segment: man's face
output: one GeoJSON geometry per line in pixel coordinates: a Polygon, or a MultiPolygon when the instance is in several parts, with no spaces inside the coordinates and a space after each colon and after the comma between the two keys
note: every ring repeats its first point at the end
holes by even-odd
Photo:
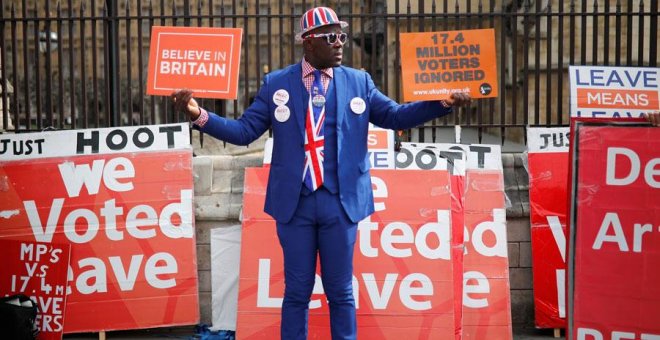
{"type": "MultiPolygon", "coordinates": [[[[340,66],[342,61],[343,53],[343,44],[339,39],[333,44],[327,44],[327,37],[306,37],[303,44],[306,60],[313,66],[318,69],[321,69],[340,66]]],[[[339,24],[334,24],[317,28],[309,32],[309,34],[317,34],[334,33],[338,35],[343,33],[339,24]]]]}

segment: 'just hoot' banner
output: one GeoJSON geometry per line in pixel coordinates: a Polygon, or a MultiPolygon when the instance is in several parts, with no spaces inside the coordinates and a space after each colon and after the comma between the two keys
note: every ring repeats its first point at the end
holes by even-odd
{"type": "MultiPolygon", "coordinates": [[[[64,333],[88,331],[130,329],[172,325],[195,324],[199,318],[196,259],[192,204],[193,191],[192,174],[192,151],[189,145],[189,130],[185,124],[62,131],[0,136],[0,238],[49,244],[67,244],[71,246],[66,293],[66,315],[63,323],[64,333]]],[[[3,270],[1,277],[13,275],[3,270]]]]}

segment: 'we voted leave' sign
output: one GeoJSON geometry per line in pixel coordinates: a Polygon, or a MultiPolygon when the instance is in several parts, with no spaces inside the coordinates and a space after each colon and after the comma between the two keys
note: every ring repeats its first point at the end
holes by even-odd
{"type": "MultiPolygon", "coordinates": [[[[23,292],[50,302],[39,307],[44,316],[40,322],[41,330],[64,333],[143,328],[192,324],[199,322],[199,308],[193,214],[192,152],[189,143],[189,131],[184,124],[163,125],[58,131],[12,135],[0,138],[0,177],[5,182],[0,194],[0,240],[20,242],[19,250],[2,258],[24,257],[18,263],[9,260],[0,272],[0,293],[23,292]],[[63,270],[63,280],[57,280],[58,270],[46,271],[39,256],[28,256],[31,243],[36,243],[37,253],[50,253],[48,267],[58,262],[63,270]]],[[[0,255],[7,254],[8,247],[3,247],[0,255]]]]}

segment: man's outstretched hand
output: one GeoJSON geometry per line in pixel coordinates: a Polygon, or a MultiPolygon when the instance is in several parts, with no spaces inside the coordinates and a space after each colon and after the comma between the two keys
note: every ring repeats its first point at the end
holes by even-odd
{"type": "Polygon", "coordinates": [[[188,115],[191,120],[196,120],[199,116],[201,112],[199,105],[193,97],[193,92],[187,89],[182,89],[174,92],[170,95],[174,108],[176,112],[182,112],[188,115]]]}
{"type": "Polygon", "coordinates": [[[660,126],[660,112],[651,112],[649,113],[645,113],[644,115],[647,120],[654,126],[660,126]]]}
{"type": "Polygon", "coordinates": [[[465,93],[452,93],[448,99],[445,99],[445,102],[451,106],[462,106],[469,105],[471,102],[471,98],[469,94],[465,93]]]}

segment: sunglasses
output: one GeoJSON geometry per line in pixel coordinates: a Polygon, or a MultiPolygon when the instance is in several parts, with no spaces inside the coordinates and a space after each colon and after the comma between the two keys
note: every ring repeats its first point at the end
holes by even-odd
{"type": "Polygon", "coordinates": [[[341,42],[342,45],[346,43],[348,37],[347,33],[323,33],[321,34],[311,34],[307,35],[304,39],[313,38],[325,38],[328,45],[333,45],[337,43],[337,41],[341,42]]]}

